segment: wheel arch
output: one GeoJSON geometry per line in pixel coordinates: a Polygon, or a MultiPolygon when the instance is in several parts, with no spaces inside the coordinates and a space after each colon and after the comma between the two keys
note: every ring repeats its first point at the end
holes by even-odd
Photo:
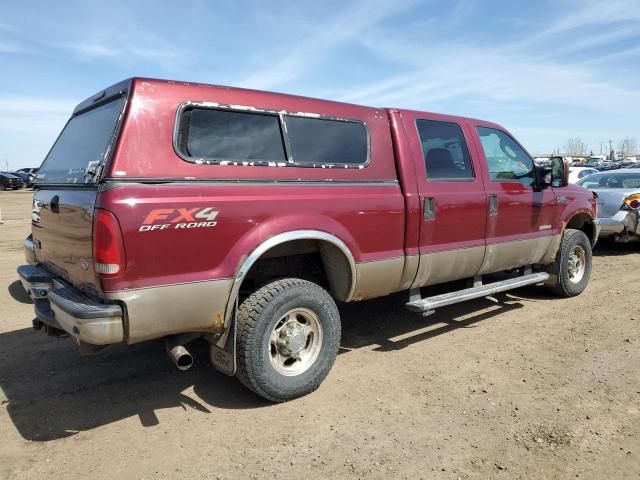
{"type": "Polygon", "coordinates": [[[589,213],[582,211],[578,211],[571,215],[565,225],[563,232],[567,229],[573,229],[583,231],[589,239],[592,247],[596,244],[598,233],[593,217],[589,213]]]}
{"type": "Polygon", "coordinates": [[[228,329],[241,286],[253,266],[270,251],[281,245],[293,242],[310,240],[317,241],[324,268],[330,283],[337,294],[338,300],[349,301],[354,294],[357,276],[355,258],[346,243],[333,234],[319,230],[301,229],[281,233],[273,236],[260,243],[242,262],[235,275],[225,311],[225,329],[228,329]]]}

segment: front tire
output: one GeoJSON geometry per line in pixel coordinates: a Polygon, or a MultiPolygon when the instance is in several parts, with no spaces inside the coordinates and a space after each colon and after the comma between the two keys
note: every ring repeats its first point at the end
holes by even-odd
{"type": "Polygon", "coordinates": [[[592,249],[591,244],[586,234],[580,230],[570,229],[566,229],[563,235],[563,239],[554,264],[553,271],[557,276],[556,283],[551,286],[551,290],[560,296],[569,297],[577,296],[585,290],[588,284],[590,276],[592,264],[592,249]]]}
{"type": "Polygon", "coordinates": [[[301,279],[284,279],[267,284],[248,297],[239,307],[237,318],[237,377],[248,389],[270,401],[281,402],[303,396],[316,390],[330,371],[338,352],[341,333],[341,325],[337,307],[330,295],[318,285],[301,279]]]}

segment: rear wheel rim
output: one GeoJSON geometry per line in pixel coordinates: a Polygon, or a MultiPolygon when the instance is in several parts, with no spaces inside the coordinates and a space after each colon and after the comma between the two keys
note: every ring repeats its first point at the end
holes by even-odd
{"type": "Polygon", "coordinates": [[[586,252],[582,246],[576,244],[569,254],[567,264],[567,274],[570,282],[576,284],[582,280],[585,274],[586,268],[586,252]]]}
{"type": "Polygon", "coordinates": [[[274,326],[269,337],[268,352],[271,365],[277,372],[285,376],[296,376],[308,371],[317,360],[322,346],[323,338],[322,327],[318,317],[312,310],[305,308],[295,308],[282,315],[274,326]]]}

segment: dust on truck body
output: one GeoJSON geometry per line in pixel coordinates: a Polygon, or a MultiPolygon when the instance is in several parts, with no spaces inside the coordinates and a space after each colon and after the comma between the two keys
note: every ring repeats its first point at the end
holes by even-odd
{"type": "Polygon", "coordinates": [[[34,327],[52,334],[72,337],[84,352],[93,353],[113,343],[133,343],[165,337],[168,352],[179,368],[187,369],[193,361],[185,345],[198,337],[209,341],[212,364],[268,400],[283,401],[309,393],[319,386],[330,370],[339,348],[341,323],[336,303],[364,300],[407,290],[407,309],[427,314],[439,307],[525,285],[543,283],[563,296],[579,295],[587,285],[591,266],[591,248],[598,232],[593,194],[567,182],[566,165],[556,162],[552,172],[536,167],[527,151],[500,125],[473,119],[397,109],[374,108],[266,92],[200,84],[133,78],[112,86],[79,104],[38,171],[32,211],[32,234],[24,241],[28,264],[17,268],[21,282],[35,301],[34,327]],[[469,278],[469,288],[429,297],[429,286],[469,278]],[[510,271],[496,281],[483,281],[484,275],[510,271]]]}

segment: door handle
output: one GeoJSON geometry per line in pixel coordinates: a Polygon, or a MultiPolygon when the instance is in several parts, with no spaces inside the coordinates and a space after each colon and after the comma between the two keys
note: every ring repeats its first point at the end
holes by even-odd
{"type": "Polygon", "coordinates": [[[489,195],[488,199],[489,207],[489,215],[492,216],[496,216],[498,213],[498,200],[497,195],[489,195]]]}
{"type": "Polygon", "coordinates": [[[431,197],[425,197],[423,205],[423,217],[424,221],[434,220],[436,215],[436,207],[435,198],[431,197]]]}

